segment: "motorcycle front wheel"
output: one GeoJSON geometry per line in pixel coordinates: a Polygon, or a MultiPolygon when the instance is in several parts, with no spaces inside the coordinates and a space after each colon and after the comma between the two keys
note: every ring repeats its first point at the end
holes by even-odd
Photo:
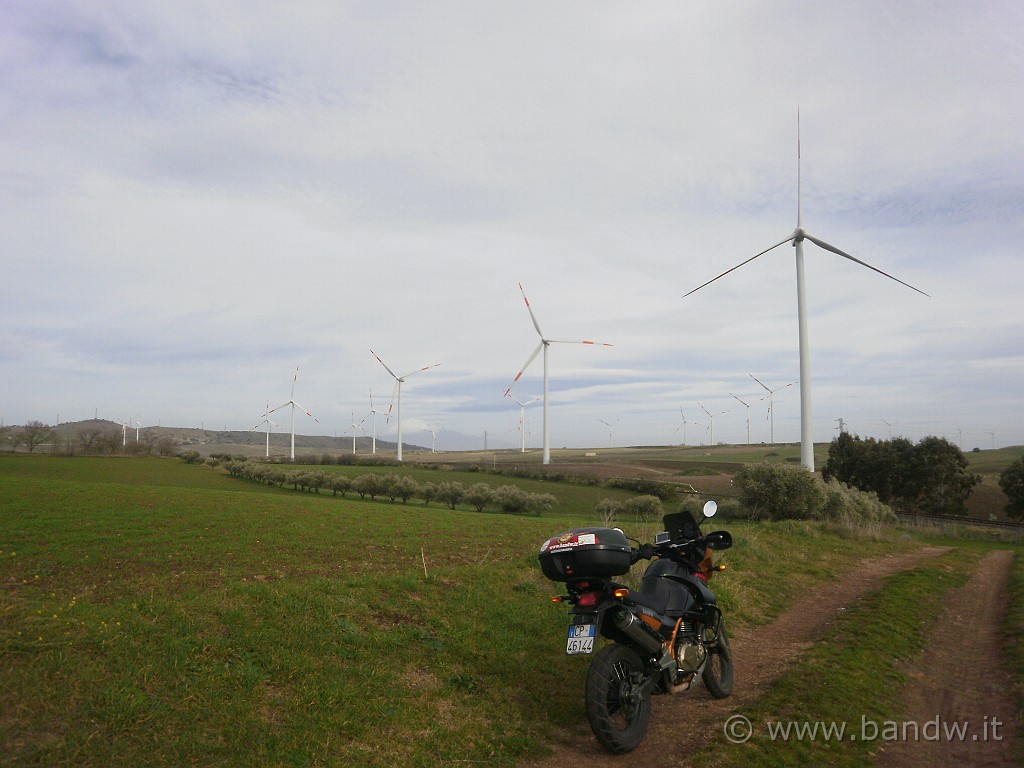
{"type": "Polygon", "coordinates": [[[720,625],[716,642],[712,647],[703,672],[702,678],[706,688],[713,697],[719,699],[727,697],[733,692],[734,675],[731,649],[723,620],[720,625]]]}
{"type": "Polygon", "coordinates": [[[586,687],[586,710],[591,727],[599,742],[607,749],[616,754],[626,753],[636,748],[642,741],[648,728],[650,717],[650,692],[637,693],[637,688],[643,683],[645,675],[643,662],[635,652],[621,645],[613,644],[604,647],[595,657],[588,672],[586,687]]]}

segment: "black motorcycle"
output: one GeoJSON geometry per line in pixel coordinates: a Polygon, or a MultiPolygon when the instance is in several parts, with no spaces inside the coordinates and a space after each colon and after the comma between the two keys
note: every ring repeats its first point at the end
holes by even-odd
{"type": "Polygon", "coordinates": [[[633,547],[621,529],[593,527],[570,530],[544,542],[539,557],[546,578],[565,583],[568,594],[554,597],[553,602],[572,604],[565,652],[570,655],[594,653],[599,637],[613,641],[595,653],[586,681],[586,711],[593,731],[600,743],[613,753],[628,753],[641,743],[649,726],[651,694],[676,694],[688,689],[698,675],[712,696],[723,699],[733,691],[733,661],[722,613],[707,583],[713,572],[725,569],[712,563],[710,551],[730,548],[733,539],[726,530],[702,534],[699,526],[718,511],[716,501],[707,501],[699,524],[689,512],[672,513],[662,518],[666,531],[657,535],[654,543],[633,547]],[[626,574],[637,560],[656,558],[645,572],[639,592],[611,579],[626,574]]]}

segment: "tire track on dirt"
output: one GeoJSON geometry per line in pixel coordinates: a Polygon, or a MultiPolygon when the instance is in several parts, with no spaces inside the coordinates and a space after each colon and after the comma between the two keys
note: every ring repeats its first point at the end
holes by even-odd
{"type": "Polygon", "coordinates": [[[966,585],[951,592],[945,610],[938,616],[924,655],[928,666],[910,673],[913,679],[906,692],[907,715],[905,719],[922,728],[919,733],[929,735],[923,726],[937,720],[936,738],[886,742],[879,750],[877,765],[881,768],[943,768],[950,766],[977,768],[1014,765],[1013,746],[1021,731],[1011,678],[1004,661],[1000,625],[1007,606],[1007,586],[1014,555],[1012,551],[995,551],[983,559],[966,585]],[[964,730],[946,730],[955,724],[964,724],[964,730]]]}
{"type": "MultiPolygon", "coordinates": [[[[700,684],[677,696],[652,696],[652,713],[650,730],[641,746],[626,755],[611,755],[599,745],[585,721],[567,731],[550,756],[538,761],[521,763],[521,768],[564,768],[565,764],[583,761],[590,768],[618,768],[632,764],[690,767],[689,756],[712,738],[721,735],[725,719],[765,693],[770,684],[784,673],[803,651],[823,636],[834,619],[844,610],[876,589],[886,577],[914,568],[923,562],[950,551],[950,547],[926,547],[903,553],[862,560],[836,580],[820,586],[796,599],[777,619],[769,624],[737,631],[726,622],[730,629],[736,679],[734,693],[726,699],[714,700],[700,684]]],[[[578,696],[584,696],[582,680],[578,696]]]]}

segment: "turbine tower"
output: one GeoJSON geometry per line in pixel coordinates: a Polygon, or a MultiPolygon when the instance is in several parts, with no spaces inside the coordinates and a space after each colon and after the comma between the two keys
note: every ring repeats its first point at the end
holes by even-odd
{"type": "Polygon", "coordinates": [[[265,424],[267,426],[266,435],[266,458],[269,458],[269,437],[273,427],[281,428],[278,424],[269,418],[269,403],[267,403],[267,407],[261,421],[249,431],[255,431],[265,424]]]}
{"type": "MultiPolygon", "coordinates": [[[[397,454],[396,458],[400,463],[403,459],[402,448],[401,400],[401,390],[402,384],[406,378],[417,373],[439,366],[441,364],[436,364],[420,368],[401,376],[396,375],[381,359],[371,348],[371,353],[395,380],[395,390],[397,393],[397,454]]],[[[393,393],[392,400],[393,405],[396,397],[393,393]]],[[[389,405],[388,413],[390,416],[391,405],[389,405]]]]}
{"type": "Polygon", "coordinates": [[[291,426],[290,431],[291,435],[290,448],[290,459],[293,463],[295,459],[295,409],[297,408],[301,410],[318,424],[319,422],[313,414],[297,403],[294,399],[294,393],[297,381],[297,375],[299,369],[297,365],[294,375],[290,399],[281,405],[267,412],[267,416],[287,406],[291,406],[291,426]]]}
{"type": "Polygon", "coordinates": [[[711,447],[715,445],[714,439],[713,426],[713,419],[714,415],[723,415],[729,411],[724,411],[713,414],[708,411],[703,405],[698,402],[698,406],[709,416],[710,442],[711,447]]]}
{"type": "Polygon", "coordinates": [[[609,431],[609,448],[613,448],[613,424],[621,420],[621,417],[611,423],[599,418],[598,421],[599,421],[607,426],[609,431]]]}
{"type": "Polygon", "coordinates": [[[521,453],[525,453],[525,410],[526,406],[541,399],[540,395],[523,403],[512,395],[510,390],[505,393],[509,397],[520,406],[519,428],[521,439],[521,453]]]}
{"type": "Polygon", "coordinates": [[[550,463],[549,416],[549,399],[548,350],[551,343],[581,344],[605,346],[612,346],[611,344],[586,340],[573,340],[551,339],[545,337],[534,314],[521,283],[518,284],[534,327],[540,339],[539,344],[525,362],[505,394],[508,395],[513,387],[536,357],[543,349],[543,446],[542,463],[546,465],[550,463]]]}
{"type": "Polygon", "coordinates": [[[746,407],[747,445],[751,445],[750,434],[750,408],[751,406],[734,394],[730,393],[731,396],[739,402],[746,407]]]}
{"type": "Polygon", "coordinates": [[[799,109],[797,115],[797,164],[798,168],[797,191],[797,226],[793,233],[783,240],[753,256],[685,294],[684,298],[779,246],[792,243],[795,249],[797,284],[798,332],[799,344],[801,412],[801,464],[810,471],[814,471],[812,410],[811,403],[810,356],[807,327],[807,316],[804,271],[803,242],[808,240],[821,248],[881,274],[927,297],[925,292],[807,233],[803,228],[801,198],[799,109]]]}
{"type": "Polygon", "coordinates": [[[372,454],[376,455],[376,415],[380,412],[374,408],[372,396],[372,388],[369,393],[370,403],[370,412],[372,427],[372,454]]]}
{"type": "Polygon", "coordinates": [[[792,382],[774,390],[770,389],[752,374],[748,373],[748,375],[768,392],[767,399],[769,400],[768,415],[770,422],[770,444],[774,445],[774,420],[773,397],[776,392],[794,385],[800,382],[792,382]]]}

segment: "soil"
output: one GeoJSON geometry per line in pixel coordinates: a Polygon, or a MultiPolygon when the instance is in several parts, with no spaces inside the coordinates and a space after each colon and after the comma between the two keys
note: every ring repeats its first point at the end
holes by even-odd
{"type": "Polygon", "coordinates": [[[907,691],[908,720],[920,725],[937,721],[940,729],[954,723],[965,724],[963,738],[955,731],[949,739],[936,727],[934,737],[887,742],[880,751],[878,765],[882,767],[921,768],[1014,766],[1013,748],[1021,735],[1011,679],[1004,664],[999,626],[1006,606],[1006,590],[1014,553],[997,550],[984,558],[967,584],[953,592],[944,612],[937,618],[925,657],[929,660],[926,668],[910,671],[912,682],[907,691]]]}
{"type": "MultiPolygon", "coordinates": [[[[541,760],[522,764],[522,768],[562,768],[567,764],[585,763],[590,768],[620,767],[630,765],[691,766],[688,756],[712,739],[720,738],[725,720],[762,695],[804,650],[822,637],[839,613],[878,588],[882,579],[946,552],[947,548],[934,547],[862,561],[846,575],[803,596],[769,625],[732,632],[736,685],[732,697],[715,701],[701,685],[677,696],[654,696],[650,729],[643,743],[633,752],[619,756],[609,754],[598,744],[585,721],[565,732],[551,755],[541,760]]],[[[920,672],[920,685],[913,685],[914,705],[911,712],[920,713],[921,723],[937,715],[982,723],[985,715],[1001,719],[1004,741],[989,740],[964,746],[971,751],[958,753],[958,765],[1012,765],[1008,750],[1013,739],[1014,708],[1009,687],[1000,673],[999,618],[1005,603],[1005,588],[1012,552],[986,558],[969,584],[955,593],[947,615],[936,623],[934,640],[927,654],[929,668],[920,672]]],[[[940,766],[955,753],[950,750],[938,757],[913,752],[921,744],[909,744],[905,753],[895,748],[881,756],[886,766],[940,766]]]]}

